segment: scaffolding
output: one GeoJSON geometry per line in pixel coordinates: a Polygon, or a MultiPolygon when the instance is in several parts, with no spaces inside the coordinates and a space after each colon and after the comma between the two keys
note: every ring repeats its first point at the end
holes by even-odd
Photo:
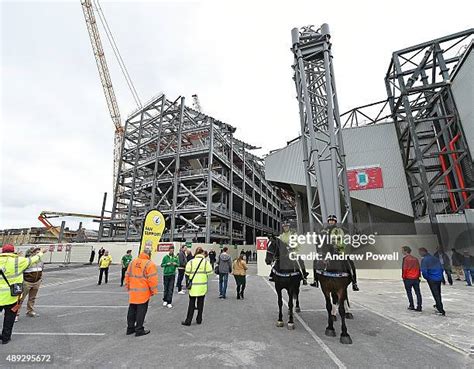
{"type": "Polygon", "coordinates": [[[318,30],[311,26],[292,29],[292,49],[294,56],[294,63],[295,79],[300,115],[300,120],[308,206],[310,231],[314,233],[317,224],[322,225],[327,221],[328,215],[336,215],[340,223],[352,224],[352,214],[346,170],[345,159],[337,95],[336,90],[332,58],[329,28],[327,24],[323,24],[318,30]]]}
{"type": "Polygon", "coordinates": [[[472,42],[474,29],[461,32],[394,52],[385,78],[385,82],[390,109],[397,133],[405,171],[408,183],[415,219],[427,217],[433,225],[437,225],[437,214],[449,214],[461,212],[465,209],[474,206],[473,197],[473,165],[451,89],[451,79],[462,56],[462,45],[472,42]]]}
{"type": "Polygon", "coordinates": [[[235,128],[198,111],[187,107],[183,96],[171,102],[162,93],[126,119],[124,140],[122,145],[116,186],[122,186],[123,190],[114,197],[110,220],[102,220],[100,236],[101,241],[132,241],[139,240],[144,217],[149,209],[158,209],[165,216],[166,228],[161,240],[228,243],[232,244],[253,243],[256,237],[277,232],[280,228],[281,200],[274,187],[265,180],[262,159],[249,152],[257,148],[235,138],[235,128]]]}

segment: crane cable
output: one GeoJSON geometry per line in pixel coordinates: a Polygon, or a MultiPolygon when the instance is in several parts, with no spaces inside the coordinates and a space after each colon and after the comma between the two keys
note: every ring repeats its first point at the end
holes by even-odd
{"type": "Polygon", "coordinates": [[[117,61],[123,74],[127,84],[138,108],[142,108],[142,103],[124,62],[120,52],[114,38],[104,14],[98,0],[92,0],[98,15],[103,28],[105,32],[110,45],[113,51],[117,61]]]}

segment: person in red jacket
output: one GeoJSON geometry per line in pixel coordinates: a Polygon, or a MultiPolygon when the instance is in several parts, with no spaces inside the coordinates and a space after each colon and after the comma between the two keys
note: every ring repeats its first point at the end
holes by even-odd
{"type": "Polygon", "coordinates": [[[422,298],[420,288],[420,266],[419,262],[417,258],[411,255],[411,248],[407,246],[402,246],[402,252],[404,256],[402,263],[402,277],[406,291],[409,302],[408,310],[412,310],[420,312],[422,311],[422,298]],[[415,310],[414,303],[412,292],[412,288],[414,289],[417,299],[417,306],[415,310]]]}

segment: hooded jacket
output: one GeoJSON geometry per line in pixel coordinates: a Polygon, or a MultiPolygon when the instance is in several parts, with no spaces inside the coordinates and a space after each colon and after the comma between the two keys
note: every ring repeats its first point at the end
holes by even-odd
{"type": "Polygon", "coordinates": [[[223,274],[226,273],[231,273],[232,271],[232,259],[230,255],[224,252],[219,255],[218,264],[219,273],[223,274]]]}

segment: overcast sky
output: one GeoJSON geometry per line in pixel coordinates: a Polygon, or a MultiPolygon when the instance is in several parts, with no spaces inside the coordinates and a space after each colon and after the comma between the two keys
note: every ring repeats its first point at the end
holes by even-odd
{"type": "MultiPolygon", "coordinates": [[[[102,7],[139,94],[145,101],[162,91],[172,100],[183,94],[191,106],[191,95],[197,92],[204,112],[237,127],[237,137],[262,148],[260,155],[283,146],[298,134],[299,124],[295,89],[292,78],[291,29],[297,26],[328,23],[331,29],[336,80],[341,112],[360,105],[385,98],[384,77],[392,51],[472,27],[473,1],[318,1],[199,1],[102,2],[102,7]]],[[[40,226],[37,217],[41,210],[51,210],[99,214],[104,191],[111,193],[114,130],[105,102],[79,0],[50,2],[36,1],[1,1],[1,87],[0,228],[40,226]]],[[[122,117],[126,117],[134,108],[133,100],[102,32],[106,54],[122,117]]],[[[75,222],[68,219],[68,224],[74,227],[75,222]]]]}

